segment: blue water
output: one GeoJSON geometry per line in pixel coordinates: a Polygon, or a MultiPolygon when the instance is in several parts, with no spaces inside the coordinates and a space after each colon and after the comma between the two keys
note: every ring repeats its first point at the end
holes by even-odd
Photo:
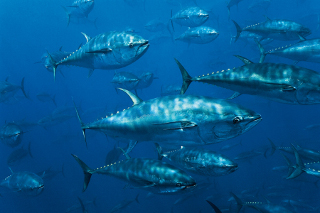
{"type": "MultiPolygon", "coordinates": [[[[148,39],[156,33],[146,31],[143,26],[154,18],[167,24],[172,9],[174,15],[182,8],[195,5],[193,1],[180,0],[181,4],[174,5],[162,0],[155,1],[146,0],[145,7],[141,4],[132,7],[122,0],[95,1],[94,9],[89,15],[90,20],[97,18],[97,29],[91,24],[78,24],[72,23],[67,27],[66,15],[61,6],[71,5],[72,1],[14,1],[2,0],[0,12],[0,54],[1,82],[9,76],[10,83],[20,85],[21,79],[25,76],[25,89],[32,100],[23,99],[12,104],[0,104],[0,123],[24,120],[31,122],[36,122],[53,111],[55,107],[51,102],[41,103],[36,97],[37,93],[45,92],[56,95],[57,106],[72,106],[72,96],[83,110],[95,107],[107,107],[108,111],[121,110],[132,105],[131,100],[122,91],[117,94],[111,83],[114,70],[95,70],[91,77],[87,79],[88,71],[84,68],[60,66],[65,78],[58,71],[55,83],[52,73],[48,72],[42,64],[35,64],[47,50],[51,52],[57,51],[61,46],[63,51],[75,51],[81,43],[86,43],[81,31],[91,36],[114,30],[123,30],[129,27],[135,29],[143,38],[148,39]]],[[[85,145],[78,120],[74,118],[49,128],[35,127],[24,133],[22,143],[26,146],[31,140],[34,159],[28,157],[12,169],[16,171],[27,171],[38,172],[50,167],[59,171],[64,163],[65,177],[59,174],[51,180],[46,181],[44,193],[36,197],[26,197],[7,190],[0,191],[1,212],[63,212],[71,206],[78,203],[77,195],[84,200],[92,200],[97,196],[97,206],[87,206],[89,212],[108,212],[123,199],[133,199],[140,192],[140,204],[135,203],[123,212],[170,212],[173,202],[183,195],[156,195],[150,198],[145,197],[148,192],[140,189],[123,189],[126,183],[111,177],[100,175],[94,175],[86,192],[82,193],[83,174],[81,169],[70,154],[76,154],[92,168],[103,166],[106,154],[113,148],[115,141],[95,131],[87,131],[88,149],[85,145]]],[[[159,79],[154,81],[150,87],[138,92],[141,99],[146,100],[159,97],[163,84],[182,84],[181,75],[173,58],[178,58],[192,76],[209,73],[220,70],[241,66],[242,62],[232,56],[237,54],[258,62],[259,50],[253,45],[246,45],[240,41],[230,44],[230,38],[237,33],[232,22],[228,20],[228,14],[225,1],[197,0],[198,6],[219,16],[219,25],[211,16],[205,24],[218,30],[220,34],[216,40],[208,44],[201,45],[178,42],[172,43],[170,39],[150,44],[149,50],[133,64],[118,70],[131,72],[152,71],[159,79]],[[227,64],[213,69],[208,65],[216,61],[222,61],[227,64]]],[[[205,201],[206,197],[223,209],[229,207],[230,190],[238,195],[244,190],[256,187],[260,188],[258,196],[247,201],[265,201],[263,197],[270,193],[266,188],[273,185],[283,185],[294,186],[299,189],[282,192],[293,196],[286,199],[298,200],[318,208],[319,204],[314,198],[319,197],[319,189],[314,183],[317,178],[304,174],[299,178],[306,181],[285,180],[286,172],[275,172],[270,169],[276,166],[286,166],[285,161],[278,150],[274,155],[267,158],[261,155],[251,160],[239,162],[239,169],[234,173],[217,178],[209,177],[212,187],[182,204],[174,206],[174,212],[212,212],[211,208],[205,201]]],[[[270,101],[257,96],[243,95],[233,101],[262,114],[263,121],[247,133],[235,138],[206,148],[220,152],[220,148],[228,143],[233,144],[242,141],[242,145],[223,153],[231,158],[244,151],[257,150],[264,152],[269,146],[268,137],[278,145],[298,144],[303,147],[320,150],[318,135],[320,129],[307,131],[303,129],[307,126],[320,123],[319,105],[304,106],[288,105],[270,101]]],[[[267,11],[248,12],[248,8],[255,0],[245,0],[238,5],[231,8],[231,18],[237,21],[241,26],[264,21],[264,14],[273,19],[286,19],[303,23],[314,32],[307,38],[318,38],[317,21],[313,16],[302,19],[306,15],[316,13],[320,8],[318,0],[272,0],[267,11]]],[[[206,84],[192,83],[186,94],[192,94],[223,98],[230,96],[232,91],[206,84]]],[[[131,157],[145,157],[156,158],[157,154],[153,144],[149,142],[138,143],[131,153],[131,157]]],[[[0,179],[4,178],[11,174],[5,161],[13,149],[1,144],[0,159],[0,179]]],[[[291,60],[273,56],[267,56],[267,62],[285,63],[292,64],[291,60]]],[[[317,63],[299,62],[299,66],[319,71],[319,67],[317,63]]],[[[177,37],[188,28],[174,24],[175,28],[174,36],[177,37]]],[[[276,41],[271,44],[275,47],[297,41],[284,42],[276,41]]],[[[279,204],[284,198],[269,197],[273,203],[279,204]]],[[[191,175],[198,181],[208,181],[205,177],[191,175]]],[[[98,117],[88,117],[83,122],[95,121],[98,117]]],[[[16,96],[24,96],[20,90],[16,96]]],[[[247,208],[244,212],[256,212],[247,208]]],[[[233,202],[233,212],[237,208],[233,202]]],[[[297,209],[299,213],[306,209],[297,209]]],[[[294,163],[294,158],[288,155],[294,163]]]]}

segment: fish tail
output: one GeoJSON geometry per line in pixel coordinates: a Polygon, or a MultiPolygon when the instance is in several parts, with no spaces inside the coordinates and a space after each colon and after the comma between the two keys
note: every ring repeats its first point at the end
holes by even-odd
{"type": "Polygon", "coordinates": [[[138,201],[139,194],[138,194],[135,199],[136,202],[140,204],[139,199],[138,201]]]}
{"type": "Polygon", "coordinates": [[[171,20],[170,18],[171,24],[173,31],[175,31],[174,28],[172,18],[172,8],[171,11],[171,20]]]}
{"type": "Polygon", "coordinates": [[[67,15],[67,26],[69,26],[70,20],[70,14],[66,7],[62,6],[61,7],[63,8],[67,15]]]}
{"type": "Polygon", "coordinates": [[[54,95],[52,99],[53,102],[56,107],[57,107],[56,100],[55,99],[56,95],[54,95]]]}
{"type": "Polygon", "coordinates": [[[216,213],[222,213],[220,209],[215,205],[211,202],[207,200],[206,200],[209,204],[214,210],[216,213]]]}
{"type": "Polygon", "coordinates": [[[230,7],[227,7],[228,11],[228,20],[230,20],[230,7]]]}
{"type": "Polygon", "coordinates": [[[31,142],[29,142],[28,148],[28,152],[31,158],[33,158],[33,156],[31,152],[31,142]]]}
{"type": "Polygon", "coordinates": [[[25,77],[24,77],[21,82],[21,89],[24,95],[28,100],[29,98],[25,91],[24,87],[24,83],[25,77]]]}
{"type": "Polygon", "coordinates": [[[241,27],[233,20],[232,20],[236,28],[237,32],[237,34],[235,38],[235,43],[237,41],[242,31],[241,27]]]}
{"type": "Polygon", "coordinates": [[[239,213],[241,209],[244,204],[239,197],[237,197],[234,193],[230,192],[230,193],[233,197],[235,200],[237,204],[237,213],[239,213]]]}
{"type": "Polygon", "coordinates": [[[63,176],[64,177],[65,177],[64,168],[64,164],[62,164],[61,172],[63,176]]]}
{"type": "Polygon", "coordinates": [[[86,127],[84,123],[82,121],[76,106],[74,100],[73,101],[75,109],[79,122],[80,122],[82,131],[86,145],[87,147],[86,137],[85,133],[86,127]]]}
{"type": "Polygon", "coordinates": [[[302,161],[298,152],[292,143],[292,149],[293,149],[296,160],[296,165],[294,169],[296,169],[285,179],[292,179],[297,177],[304,172],[305,167],[302,161]]]}
{"type": "Polygon", "coordinates": [[[192,81],[192,77],[190,76],[186,70],[177,59],[175,59],[176,63],[177,63],[182,75],[183,81],[183,83],[181,89],[180,94],[184,94],[187,90],[192,81]]]}
{"type": "Polygon", "coordinates": [[[268,53],[266,53],[264,48],[261,44],[257,39],[258,38],[255,38],[255,42],[257,43],[260,53],[260,58],[259,63],[263,63],[265,58],[267,54],[268,53]]]}
{"type": "Polygon", "coordinates": [[[54,80],[55,82],[56,76],[56,70],[58,65],[57,65],[56,61],[52,58],[51,54],[47,51],[48,56],[50,59],[50,63],[53,67],[54,80]]]}
{"type": "Polygon", "coordinates": [[[154,143],[156,147],[158,154],[158,160],[162,160],[163,156],[163,152],[161,147],[160,147],[158,143],[154,143]]]}
{"type": "Polygon", "coordinates": [[[269,141],[271,145],[271,151],[270,155],[273,155],[274,153],[277,149],[277,148],[271,139],[268,138],[269,141]]]}
{"type": "Polygon", "coordinates": [[[80,159],[75,155],[73,153],[72,155],[81,167],[84,173],[84,178],[83,193],[87,188],[89,183],[92,175],[92,169],[91,169],[80,159]]]}

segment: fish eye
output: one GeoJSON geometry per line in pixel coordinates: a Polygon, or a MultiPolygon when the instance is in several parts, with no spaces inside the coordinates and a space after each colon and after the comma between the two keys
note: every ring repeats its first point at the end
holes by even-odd
{"type": "Polygon", "coordinates": [[[177,183],[176,186],[177,187],[181,187],[181,183],[177,183]]]}
{"type": "Polygon", "coordinates": [[[129,47],[132,48],[133,47],[133,43],[129,43],[129,47]]]}
{"type": "Polygon", "coordinates": [[[242,117],[238,116],[233,119],[233,124],[235,124],[241,121],[242,119],[242,117]]]}

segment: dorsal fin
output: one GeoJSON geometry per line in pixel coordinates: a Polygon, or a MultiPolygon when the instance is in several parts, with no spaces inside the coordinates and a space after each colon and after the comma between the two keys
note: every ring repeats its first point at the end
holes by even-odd
{"type": "Polygon", "coordinates": [[[238,55],[233,55],[236,57],[241,60],[244,64],[253,64],[253,62],[246,58],[238,55]]]}
{"type": "Polygon", "coordinates": [[[263,16],[265,17],[267,21],[271,21],[271,19],[265,15],[263,16]]]}
{"type": "Polygon", "coordinates": [[[299,34],[297,34],[300,40],[301,43],[301,41],[305,41],[308,40],[299,34]]]}
{"type": "Polygon", "coordinates": [[[12,174],[14,173],[12,169],[9,167],[8,167],[12,174]]]}
{"type": "Polygon", "coordinates": [[[62,51],[62,47],[63,47],[62,45],[59,49],[59,51],[62,51]]]}
{"type": "Polygon", "coordinates": [[[5,80],[5,82],[8,82],[9,76],[7,76],[5,80]]]}
{"type": "Polygon", "coordinates": [[[131,158],[120,146],[119,148],[123,153],[127,159],[131,159],[131,158]]]}
{"type": "Polygon", "coordinates": [[[91,37],[86,34],[82,32],[81,32],[85,37],[88,43],[91,39],[91,37]]]}
{"type": "Polygon", "coordinates": [[[127,90],[126,89],[118,88],[119,89],[123,91],[130,97],[134,104],[133,103],[133,107],[135,105],[141,104],[140,103],[144,101],[138,97],[138,96],[127,90]]]}

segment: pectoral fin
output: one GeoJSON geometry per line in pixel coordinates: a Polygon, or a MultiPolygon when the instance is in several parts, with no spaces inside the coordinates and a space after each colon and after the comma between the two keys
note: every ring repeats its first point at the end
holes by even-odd
{"type": "Polygon", "coordinates": [[[278,86],[280,90],[284,92],[291,92],[296,90],[296,87],[292,86],[288,84],[284,84],[272,83],[264,83],[267,84],[272,85],[277,88],[278,86]]]}
{"type": "Polygon", "coordinates": [[[188,121],[177,121],[173,122],[169,122],[165,123],[153,124],[154,125],[159,125],[163,126],[163,130],[182,130],[188,128],[196,127],[197,125],[196,123],[188,121]]]}
{"type": "Polygon", "coordinates": [[[108,48],[104,48],[102,49],[93,51],[85,52],[88,53],[107,53],[112,51],[112,49],[108,48]]]}

